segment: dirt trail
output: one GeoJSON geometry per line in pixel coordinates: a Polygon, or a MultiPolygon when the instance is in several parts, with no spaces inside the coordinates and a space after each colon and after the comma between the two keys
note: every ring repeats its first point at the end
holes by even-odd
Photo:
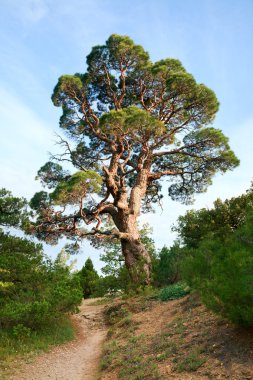
{"type": "Polygon", "coordinates": [[[33,363],[24,365],[11,379],[14,380],[94,380],[98,379],[99,367],[99,358],[101,354],[102,344],[106,334],[106,329],[103,323],[102,312],[104,305],[93,305],[94,300],[85,300],[80,307],[80,312],[76,315],[73,318],[78,328],[78,335],[76,340],[68,343],[61,346],[57,346],[48,353],[43,354],[37,357],[33,363]]]}

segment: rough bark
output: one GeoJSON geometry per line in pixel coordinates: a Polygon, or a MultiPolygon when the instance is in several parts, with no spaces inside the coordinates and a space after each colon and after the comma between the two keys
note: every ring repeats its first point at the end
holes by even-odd
{"type": "Polygon", "coordinates": [[[143,284],[148,285],[151,280],[151,259],[149,254],[141,240],[138,229],[136,216],[133,214],[129,214],[123,211],[120,220],[119,226],[120,231],[125,233],[126,238],[121,238],[121,242],[122,252],[125,259],[125,263],[131,277],[132,281],[136,284],[143,284]]]}
{"type": "Polygon", "coordinates": [[[143,284],[147,285],[150,284],[151,278],[151,259],[149,254],[140,239],[121,239],[122,252],[125,258],[125,263],[134,284],[143,284]]]}

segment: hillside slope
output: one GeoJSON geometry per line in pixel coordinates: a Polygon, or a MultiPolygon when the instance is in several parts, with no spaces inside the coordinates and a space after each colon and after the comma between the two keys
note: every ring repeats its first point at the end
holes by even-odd
{"type": "Polygon", "coordinates": [[[102,360],[103,373],[101,379],[106,380],[127,379],[131,380],[150,379],[156,380],[160,379],[195,380],[213,379],[248,380],[253,379],[253,336],[252,331],[241,330],[214,315],[208,311],[192,296],[188,296],[180,300],[165,302],[136,298],[125,301],[116,301],[106,311],[107,322],[110,326],[102,360]]]}

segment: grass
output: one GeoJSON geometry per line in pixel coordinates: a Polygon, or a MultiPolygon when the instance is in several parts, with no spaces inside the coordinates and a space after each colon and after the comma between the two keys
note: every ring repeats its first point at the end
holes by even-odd
{"type": "Polygon", "coordinates": [[[103,370],[108,368],[111,367],[112,367],[112,363],[114,358],[117,357],[118,346],[116,341],[114,340],[107,343],[105,344],[103,348],[103,354],[101,362],[101,367],[103,370]]]}
{"type": "Polygon", "coordinates": [[[172,322],[167,325],[167,329],[168,329],[167,333],[171,335],[169,336],[178,335],[182,335],[186,329],[185,323],[183,318],[179,317],[176,317],[172,322]]]}
{"type": "MultiPolygon", "coordinates": [[[[167,376],[160,372],[162,365],[165,369],[169,364],[174,372],[190,372],[197,371],[207,360],[203,350],[195,340],[189,345],[188,337],[191,332],[189,328],[192,317],[191,303],[187,304],[187,311],[182,315],[178,313],[164,325],[162,329],[150,336],[145,333],[138,333],[139,326],[143,323],[135,319],[135,314],[148,312],[152,312],[152,308],[159,304],[159,300],[154,301],[153,297],[148,297],[139,296],[128,300],[120,301],[119,300],[109,306],[105,312],[106,319],[110,327],[107,337],[107,342],[104,348],[104,353],[101,365],[103,372],[112,373],[116,373],[117,378],[121,379],[138,380],[147,379],[152,380],[165,379],[167,376]]],[[[154,315],[154,324],[155,322],[155,313],[154,315]]],[[[145,317],[143,321],[145,324],[145,317]]]]}
{"type": "Polygon", "coordinates": [[[160,379],[160,377],[157,366],[156,361],[152,358],[146,355],[145,354],[146,345],[143,335],[131,335],[128,339],[123,345],[114,340],[104,346],[103,357],[101,364],[102,370],[108,370],[118,369],[118,378],[123,379],[140,380],[145,379],[156,380],[160,379]]]}
{"type": "Polygon", "coordinates": [[[191,372],[195,371],[200,367],[206,362],[206,358],[202,356],[201,355],[201,350],[197,348],[195,348],[189,353],[184,357],[179,359],[179,360],[176,364],[175,370],[178,372],[182,372],[184,371],[191,372]]]}
{"type": "Polygon", "coordinates": [[[170,335],[166,332],[162,332],[154,336],[151,342],[150,348],[150,352],[152,352],[155,354],[158,361],[162,361],[172,355],[177,354],[178,350],[178,346],[175,342],[170,339],[170,335]]]}
{"type": "Polygon", "coordinates": [[[148,351],[148,346],[143,334],[139,335],[134,333],[138,324],[132,318],[132,309],[142,310],[142,305],[143,299],[134,300],[130,305],[125,302],[113,304],[105,310],[105,317],[107,322],[110,326],[107,337],[109,341],[104,346],[101,364],[101,370],[112,371],[116,369],[118,374],[118,378],[121,379],[142,380],[143,379],[158,380],[160,377],[155,359],[146,354],[148,351]]]}
{"type": "Polygon", "coordinates": [[[5,330],[1,330],[0,341],[0,379],[7,379],[11,371],[11,368],[15,362],[15,367],[24,360],[29,361],[32,357],[40,352],[48,350],[50,346],[64,343],[73,339],[74,337],[74,328],[71,322],[68,318],[63,318],[57,321],[56,325],[49,326],[40,331],[34,331],[25,328],[21,325],[13,329],[5,330]]]}

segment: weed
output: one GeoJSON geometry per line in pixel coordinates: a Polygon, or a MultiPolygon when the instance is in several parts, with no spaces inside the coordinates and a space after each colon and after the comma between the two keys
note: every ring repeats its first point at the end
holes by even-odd
{"type": "Polygon", "coordinates": [[[133,336],[129,338],[129,342],[131,343],[135,343],[134,344],[141,341],[144,337],[144,336],[142,333],[141,335],[137,336],[139,335],[133,335],[133,336]]]}
{"type": "Polygon", "coordinates": [[[104,370],[109,368],[111,369],[118,368],[119,372],[118,374],[119,378],[126,378],[132,380],[139,380],[144,379],[157,380],[160,378],[156,364],[155,358],[148,357],[146,354],[147,350],[147,346],[143,335],[131,335],[125,343],[124,345],[118,345],[116,341],[112,341],[104,346],[103,358],[101,364],[101,368],[104,370]]]}
{"type": "Polygon", "coordinates": [[[160,379],[159,373],[155,362],[155,358],[145,356],[145,345],[143,341],[142,344],[136,344],[137,341],[139,342],[142,337],[137,337],[137,339],[133,339],[122,349],[121,354],[121,359],[118,364],[120,368],[119,374],[119,378],[125,378],[133,380],[138,380],[145,379],[156,380],[160,379]]]}
{"type": "Polygon", "coordinates": [[[117,342],[113,340],[109,343],[105,344],[103,348],[103,356],[101,362],[101,369],[106,369],[113,365],[112,364],[112,363],[117,354],[118,348],[117,342]]]}
{"type": "Polygon", "coordinates": [[[179,372],[188,371],[188,372],[195,371],[201,366],[205,363],[206,360],[207,359],[200,355],[201,353],[199,348],[194,348],[189,354],[183,358],[180,358],[179,361],[178,361],[175,369],[179,372]]]}
{"type": "Polygon", "coordinates": [[[109,330],[108,328],[107,334],[107,338],[111,338],[112,337],[114,333],[114,329],[110,328],[109,330]]]}
{"type": "Polygon", "coordinates": [[[153,337],[151,344],[149,348],[149,352],[152,354],[156,354],[156,361],[160,362],[165,360],[178,352],[178,346],[176,342],[171,340],[170,337],[166,331],[165,331],[153,337]]]}
{"type": "Polygon", "coordinates": [[[124,318],[129,316],[130,314],[127,308],[125,303],[116,303],[111,306],[107,307],[104,312],[105,320],[107,324],[112,325],[116,324],[117,323],[124,318]]]}
{"type": "Polygon", "coordinates": [[[168,336],[181,335],[185,332],[186,328],[186,326],[184,320],[180,317],[178,317],[176,318],[166,326],[167,328],[167,332],[168,336]]]}
{"type": "Polygon", "coordinates": [[[118,322],[118,326],[121,327],[128,327],[134,324],[134,322],[131,317],[131,315],[128,315],[128,316],[124,318],[120,321],[118,322]]]}

